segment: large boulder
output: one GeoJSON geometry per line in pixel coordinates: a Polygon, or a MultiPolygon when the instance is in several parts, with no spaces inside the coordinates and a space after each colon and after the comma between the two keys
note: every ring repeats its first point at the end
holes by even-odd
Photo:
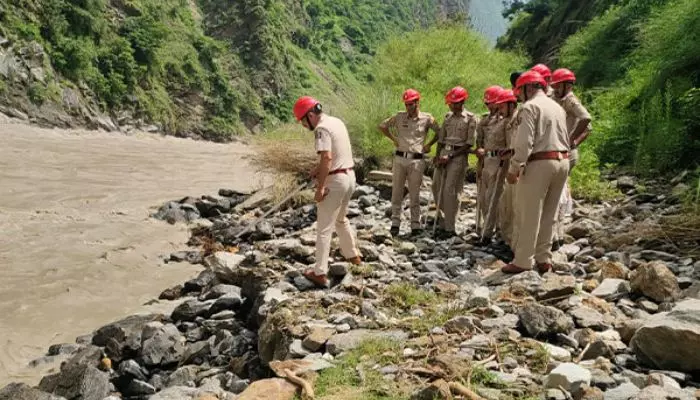
{"type": "Polygon", "coordinates": [[[532,303],[521,308],[518,314],[520,322],[531,337],[550,336],[560,333],[566,334],[574,328],[574,324],[572,318],[568,316],[562,311],[553,307],[545,306],[536,303],[532,303]]]}
{"type": "Polygon", "coordinates": [[[634,335],[631,341],[631,345],[639,360],[645,364],[656,368],[676,371],[693,372],[700,371],[700,300],[692,299],[681,302],[670,312],[657,314],[647,319],[634,335]]]}
{"type": "Polygon", "coordinates": [[[44,392],[35,388],[33,388],[23,383],[12,383],[1,389],[0,390],[0,400],[67,400],[63,397],[44,392]]]}
{"type": "Polygon", "coordinates": [[[658,261],[641,265],[631,274],[631,286],[632,290],[658,302],[668,302],[679,298],[681,291],[676,278],[672,271],[663,263],[658,261]]]}
{"type": "Polygon", "coordinates": [[[45,392],[52,393],[64,397],[68,400],[102,400],[109,395],[110,386],[109,375],[90,365],[85,365],[75,364],[62,369],[59,373],[44,377],[40,382],[38,387],[45,392]]]}
{"type": "Polygon", "coordinates": [[[144,327],[142,335],[141,358],[145,366],[166,366],[176,364],[182,359],[185,348],[186,339],[180,333],[176,326],[171,324],[164,325],[159,322],[153,322],[148,324],[144,327]]]}
{"type": "Polygon", "coordinates": [[[141,345],[141,332],[145,324],[164,318],[159,314],[150,314],[148,315],[134,315],[104,326],[95,331],[92,338],[92,344],[99,346],[105,347],[106,354],[114,361],[131,358],[137,354],[141,345]]]}

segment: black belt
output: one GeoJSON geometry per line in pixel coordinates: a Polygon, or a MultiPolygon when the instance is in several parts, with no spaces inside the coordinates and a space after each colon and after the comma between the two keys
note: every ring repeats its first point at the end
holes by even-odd
{"type": "Polygon", "coordinates": [[[341,169],[337,169],[332,171],[330,171],[328,175],[333,175],[341,173],[343,173],[347,174],[348,172],[353,170],[353,168],[345,168],[341,169]]]}
{"type": "Polygon", "coordinates": [[[447,151],[458,151],[463,148],[468,146],[463,145],[461,146],[443,144],[441,143],[442,148],[447,151]]]}
{"type": "Polygon", "coordinates": [[[396,150],[394,154],[401,157],[409,159],[423,159],[425,154],[421,153],[417,153],[405,152],[397,150],[396,150]]]}

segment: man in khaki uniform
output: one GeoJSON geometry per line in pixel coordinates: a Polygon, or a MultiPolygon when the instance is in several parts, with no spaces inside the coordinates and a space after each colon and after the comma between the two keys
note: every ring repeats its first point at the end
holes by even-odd
{"type": "Polygon", "coordinates": [[[563,109],[544,93],[546,83],[540,74],[534,71],[527,71],[518,78],[516,84],[524,104],[518,115],[519,123],[514,145],[514,153],[511,159],[507,179],[510,184],[516,184],[516,212],[518,229],[514,261],[502,268],[503,273],[518,273],[532,269],[534,260],[538,271],[542,273],[551,270],[551,258],[552,230],[558,205],[568,174],[569,165],[568,158],[569,145],[566,124],[566,115],[563,109]]]}
{"type": "Polygon", "coordinates": [[[307,96],[298,99],[293,109],[296,119],[315,134],[315,148],[320,157],[319,163],[309,174],[318,181],[315,196],[317,204],[317,218],[316,261],[315,267],[304,272],[305,277],[319,286],[327,287],[329,282],[327,276],[332,234],[334,229],[338,234],[340,250],[344,257],[353,264],[360,264],[361,260],[356,244],[355,235],[346,216],[349,202],[355,189],[356,181],[353,168],[354,164],[350,139],[345,125],[340,119],[324,114],[319,101],[307,96]]]}
{"type": "MultiPolygon", "coordinates": [[[[518,126],[517,114],[518,116],[517,99],[512,90],[503,90],[496,101],[500,114],[504,120],[504,128],[506,139],[506,150],[501,153],[501,159],[505,161],[507,168],[509,164],[508,160],[511,158],[518,126]]],[[[514,205],[515,207],[515,185],[505,185],[499,205],[499,215],[498,223],[502,238],[511,249],[514,249],[515,220],[514,205]]]]}
{"type": "Polygon", "coordinates": [[[548,97],[553,98],[554,94],[553,89],[550,84],[552,75],[551,70],[546,64],[540,63],[533,66],[531,70],[539,73],[545,81],[547,85],[544,90],[548,97]]]}
{"type": "Polygon", "coordinates": [[[393,162],[392,201],[392,222],[391,235],[396,237],[399,233],[405,182],[408,181],[411,226],[412,234],[417,235],[421,233],[419,192],[426,166],[425,155],[430,149],[426,142],[429,128],[433,130],[437,136],[439,127],[432,115],[419,111],[420,93],[413,89],[409,89],[404,92],[402,97],[406,110],[384,120],[378,127],[381,132],[393,142],[396,148],[393,162]],[[392,130],[396,131],[396,134],[392,134],[392,130]]]}
{"type": "Polygon", "coordinates": [[[464,103],[468,97],[468,92],[463,88],[458,86],[448,92],[445,99],[451,111],[447,113],[438,137],[438,145],[435,160],[436,167],[434,172],[432,188],[435,201],[438,202],[438,214],[443,214],[437,237],[445,239],[455,235],[455,228],[456,218],[459,207],[459,201],[458,197],[463,187],[468,164],[467,157],[470,149],[474,142],[477,123],[477,119],[474,114],[464,109],[464,103]]]}
{"type": "MultiPolygon", "coordinates": [[[[569,175],[577,163],[578,159],[578,146],[588,137],[590,130],[591,115],[572,91],[576,78],[573,72],[564,68],[553,71],[551,82],[554,93],[553,99],[565,110],[570,149],[569,162],[570,162],[569,175]]],[[[557,220],[555,228],[555,236],[552,249],[555,250],[561,247],[564,243],[564,226],[563,222],[565,214],[561,209],[557,214],[557,220]]],[[[569,200],[570,193],[565,193],[563,200],[569,200]]],[[[560,202],[563,206],[567,202],[560,202]]]]}
{"type": "Polygon", "coordinates": [[[482,245],[490,244],[495,228],[497,217],[497,209],[491,204],[495,194],[498,199],[502,186],[497,181],[498,172],[501,167],[499,151],[505,149],[506,142],[503,126],[503,119],[499,114],[495,102],[499,95],[504,89],[499,86],[491,86],[484,92],[484,102],[489,110],[489,114],[484,116],[479,122],[476,135],[477,148],[475,153],[479,159],[479,167],[477,173],[480,179],[478,189],[479,213],[484,219],[484,223],[480,232],[476,232],[480,235],[482,245]]]}

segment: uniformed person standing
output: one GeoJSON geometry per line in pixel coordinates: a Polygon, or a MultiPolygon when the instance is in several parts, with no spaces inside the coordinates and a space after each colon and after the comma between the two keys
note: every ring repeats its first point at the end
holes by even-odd
{"type": "MultiPolygon", "coordinates": [[[[512,90],[505,90],[500,93],[499,98],[495,102],[499,109],[500,114],[504,120],[504,128],[506,139],[506,150],[500,154],[501,158],[505,163],[507,167],[511,157],[518,126],[517,114],[518,116],[517,99],[512,90]]],[[[499,205],[499,218],[498,223],[501,235],[501,237],[510,248],[514,249],[515,219],[514,207],[515,203],[515,185],[505,185],[499,205]]]]}
{"type": "Polygon", "coordinates": [[[477,129],[476,149],[475,153],[479,159],[479,166],[476,171],[479,177],[478,194],[479,209],[477,218],[483,217],[484,221],[481,231],[477,232],[481,238],[481,245],[490,244],[495,227],[497,210],[489,210],[491,201],[495,192],[498,196],[500,190],[496,181],[500,165],[500,159],[497,152],[505,148],[505,134],[503,128],[503,120],[499,114],[495,102],[503,88],[499,86],[491,86],[484,91],[484,102],[490,113],[483,116],[479,122],[477,129]],[[489,211],[491,216],[489,219],[489,211]]]}
{"type": "Polygon", "coordinates": [[[346,216],[349,202],[355,189],[356,182],[351,144],[346,126],[340,119],[324,114],[320,103],[312,97],[305,96],[298,99],[293,108],[296,119],[315,134],[315,149],[320,158],[319,163],[309,174],[318,182],[314,198],[317,203],[317,218],[316,263],[314,268],[304,271],[304,276],[319,286],[328,287],[327,275],[332,235],[334,228],[338,235],[340,250],[344,257],[353,264],[360,264],[361,260],[356,244],[355,235],[346,216]]]}
{"type": "Polygon", "coordinates": [[[551,269],[551,258],[552,230],[558,205],[568,174],[569,167],[568,156],[569,147],[566,125],[566,113],[555,101],[546,96],[544,90],[546,83],[540,74],[534,71],[529,71],[522,74],[516,81],[516,86],[524,103],[518,115],[519,123],[514,145],[514,153],[511,159],[507,179],[510,184],[516,184],[516,212],[518,229],[514,260],[501,269],[507,273],[518,273],[532,269],[534,259],[537,270],[542,273],[551,269]]]}
{"type": "Polygon", "coordinates": [[[474,114],[464,109],[464,103],[468,98],[467,90],[458,86],[450,90],[446,95],[445,99],[451,111],[447,113],[438,137],[438,145],[434,161],[436,165],[433,178],[433,196],[438,205],[438,213],[443,215],[438,234],[438,238],[448,238],[455,235],[455,226],[459,205],[458,197],[463,187],[468,164],[467,156],[471,147],[474,143],[477,123],[477,119],[474,114]]]}
{"type": "Polygon", "coordinates": [[[539,73],[545,81],[547,85],[544,90],[547,96],[551,98],[555,95],[551,86],[550,87],[551,75],[552,75],[551,70],[546,64],[540,63],[533,66],[531,70],[539,73]]]}
{"type": "MultiPolygon", "coordinates": [[[[579,157],[578,146],[588,137],[590,130],[591,115],[572,91],[576,78],[573,72],[564,68],[555,70],[552,74],[551,84],[555,95],[552,97],[565,111],[570,149],[569,158],[570,165],[569,170],[569,175],[577,163],[579,157]]],[[[563,245],[565,208],[570,205],[571,199],[569,189],[569,185],[567,184],[560,203],[560,209],[557,214],[557,218],[554,242],[552,248],[554,251],[563,245]]]]}
{"type": "Polygon", "coordinates": [[[412,234],[417,235],[421,233],[419,192],[426,166],[425,155],[430,149],[426,142],[429,128],[433,130],[437,136],[439,127],[432,115],[419,111],[420,93],[413,89],[407,89],[402,97],[406,110],[384,120],[379,126],[379,130],[394,143],[396,148],[393,161],[392,214],[392,224],[390,233],[396,237],[399,233],[405,182],[408,181],[411,226],[412,234]],[[392,130],[396,131],[393,135],[392,130]]]}

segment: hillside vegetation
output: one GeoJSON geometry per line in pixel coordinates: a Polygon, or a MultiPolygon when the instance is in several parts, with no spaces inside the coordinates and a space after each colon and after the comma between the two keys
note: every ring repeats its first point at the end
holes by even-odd
{"type": "Polygon", "coordinates": [[[525,5],[517,1],[509,11],[514,19],[513,26],[499,44],[500,48],[524,48],[534,61],[549,62],[552,67],[569,67],[576,72],[578,79],[577,90],[584,101],[594,113],[594,131],[584,150],[594,153],[601,163],[632,166],[637,173],[652,175],[697,166],[697,155],[700,148],[700,118],[697,113],[700,101],[700,3],[696,0],[641,0],[577,2],[554,0],[533,0],[525,5]]]}
{"type": "Polygon", "coordinates": [[[96,0],[12,0],[0,3],[0,74],[4,78],[0,90],[0,106],[11,114],[49,125],[70,126],[96,120],[109,128],[110,120],[122,125],[158,124],[167,133],[197,135],[220,141],[247,130],[258,131],[290,118],[289,109],[294,98],[304,90],[337,94],[339,86],[350,86],[367,78],[365,70],[380,42],[392,34],[430,25],[435,19],[443,17],[436,6],[440,1],[416,0],[390,0],[379,3],[362,0],[328,2],[317,0],[245,0],[233,2],[218,0],[115,0],[107,2],[96,0]]]}

